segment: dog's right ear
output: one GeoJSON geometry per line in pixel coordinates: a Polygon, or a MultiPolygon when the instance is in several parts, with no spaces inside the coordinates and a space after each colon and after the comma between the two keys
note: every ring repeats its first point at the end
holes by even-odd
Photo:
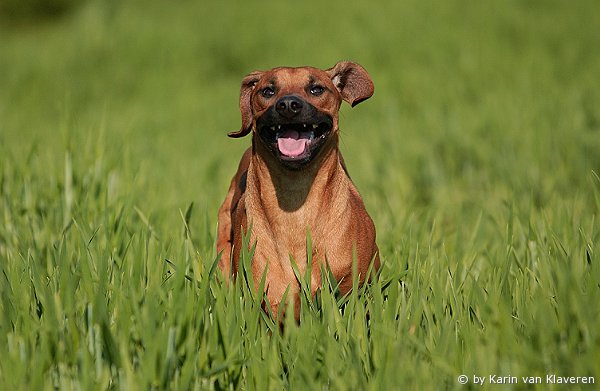
{"type": "Polygon", "coordinates": [[[262,71],[256,71],[247,75],[242,81],[240,93],[240,109],[242,122],[240,130],[236,132],[228,132],[228,137],[237,138],[245,136],[252,131],[252,121],[253,119],[251,105],[251,95],[253,90],[263,73],[262,71]]]}

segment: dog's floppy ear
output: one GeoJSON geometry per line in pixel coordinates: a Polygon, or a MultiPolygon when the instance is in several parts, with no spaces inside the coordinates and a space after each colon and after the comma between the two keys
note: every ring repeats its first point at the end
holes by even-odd
{"type": "Polygon", "coordinates": [[[250,133],[252,126],[251,94],[256,84],[259,80],[263,72],[259,71],[255,71],[247,75],[242,81],[240,93],[240,107],[242,123],[240,130],[236,132],[229,132],[227,136],[234,138],[242,137],[250,133]]]}
{"type": "Polygon", "coordinates": [[[372,81],[366,70],[358,64],[348,61],[341,61],[331,68],[326,70],[334,84],[340,93],[343,99],[353,107],[359,103],[371,97],[374,92],[374,86],[372,81]]]}

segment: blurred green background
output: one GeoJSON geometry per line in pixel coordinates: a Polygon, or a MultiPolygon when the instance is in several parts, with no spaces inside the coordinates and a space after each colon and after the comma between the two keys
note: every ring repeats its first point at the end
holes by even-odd
{"type": "MultiPolygon", "coordinates": [[[[94,159],[95,154],[111,154],[122,175],[143,178],[143,201],[167,206],[201,198],[214,207],[213,198],[220,194],[248,140],[228,140],[224,133],[239,126],[237,102],[240,80],[249,71],[281,65],[308,65],[326,68],[345,58],[359,62],[371,73],[377,89],[374,97],[353,111],[342,111],[342,145],[359,188],[367,195],[374,182],[394,182],[388,186],[402,202],[416,197],[427,203],[439,195],[460,203],[460,187],[443,185],[464,180],[484,197],[517,189],[529,194],[542,205],[551,194],[584,185],[587,173],[600,167],[599,104],[598,6],[595,2],[525,1],[491,2],[456,1],[440,2],[409,1],[268,3],[249,1],[204,2],[186,1],[94,1],[64,2],[65,12],[48,16],[14,17],[3,7],[0,47],[0,135],[4,155],[18,160],[34,151],[49,173],[62,166],[64,151],[71,148],[76,159],[94,159]]],[[[30,1],[33,5],[53,2],[30,1]]]]}
{"type": "Polygon", "coordinates": [[[593,1],[527,1],[485,2],[463,1],[335,2],[307,1],[302,3],[239,1],[212,2],[186,1],[30,1],[23,4],[60,4],[64,12],[41,16],[4,2],[0,34],[0,138],[5,159],[24,159],[32,153],[48,175],[61,175],[65,150],[72,150],[75,161],[90,165],[98,155],[109,154],[122,183],[133,183],[142,203],[157,209],[181,205],[193,200],[215,210],[241,152],[250,140],[229,140],[224,133],[240,126],[237,102],[241,78],[250,71],[281,65],[310,65],[326,68],[345,58],[361,63],[370,73],[377,89],[373,98],[351,111],[346,107],[341,115],[342,146],[354,177],[370,205],[385,198],[393,203],[453,203],[453,209],[466,202],[502,200],[513,192],[542,207],[549,197],[570,193],[574,187],[584,187],[591,170],[600,168],[599,64],[598,5],[593,1]],[[10,8],[19,8],[19,18],[9,13],[10,8]]]}
{"type": "Polygon", "coordinates": [[[459,387],[454,378],[460,373],[532,376],[552,371],[565,376],[600,374],[599,250],[600,174],[600,4],[594,0],[420,1],[276,1],[0,0],[0,297],[0,309],[7,314],[0,322],[0,360],[0,379],[10,386],[44,384],[51,373],[56,388],[63,380],[74,387],[138,384],[140,389],[186,383],[173,373],[171,341],[177,340],[178,365],[202,388],[227,388],[239,381],[250,389],[270,380],[272,389],[294,385],[307,388],[437,389],[459,387]],[[367,68],[375,84],[375,96],[353,109],[344,104],[340,115],[341,145],[348,168],[376,224],[383,265],[379,285],[359,302],[357,315],[305,311],[308,321],[282,335],[270,333],[254,309],[225,288],[217,289],[201,270],[213,261],[217,211],[249,139],[232,140],[225,134],[240,127],[238,100],[240,82],[247,73],[280,65],[330,67],[340,60],[353,60],[367,68]],[[202,290],[185,281],[175,270],[185,270],[201,281],[202,290]],[[376,321],[370,329],[360,317],[366,305],[376,321]],[[210,308],[197,305],[210,285],[210,308]],[[319,349],[323,372],[308,347],[319,349]],[[243,319],[252,321],[257,334],[248,333],[243,319]],[[193,201],[194,211],[186,223],[184,213],[193,201]],[[224,328],[227,338],[217,335],[215,323],[224,328]],[[91,346],[104,335],[104,346],[91,346]]]}

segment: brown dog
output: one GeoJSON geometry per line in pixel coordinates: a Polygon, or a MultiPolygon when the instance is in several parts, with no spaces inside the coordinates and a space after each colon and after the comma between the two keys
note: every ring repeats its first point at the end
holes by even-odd
{"type": "Polygon", "coordinates": [[[339,148],[338,113],[342,99],[354,106],[372,96],[374,87],[369,75],[360,65],[350,62],[341,62],[326,70],[309,67],[292,68],[284,67],[251,73],[243,79],[240,97],[242,124],[240,131],[228,133],[230,137],[242,137],[252,132],[252,147],[245,151],[218,216],[217,252],[222,252],[219,266],[226,278],[237,273],[242,243],[242,235],[251,227],[250,246],[256,244],[251,266],[253,280],[257,288],[266,268],[265,293],[275,315],[289,286],[289,297],[294,297],[296,319],[299,314],[298,294],[299,284],[292,267],[290,256],[295,261],[302,276],[306,276],[306,268],[310,268],[312,294],[321,286],[321,269],[326,264],[332,271],[343,295],[352,289],[353,259],[357,260],[359,280],[363,284],[371,261],[376,271],[380,265],[374,225],[357,190],[348,175],[339,148]],[[307,232],[312,236],[312,264],[307,265],[307,232]]]}

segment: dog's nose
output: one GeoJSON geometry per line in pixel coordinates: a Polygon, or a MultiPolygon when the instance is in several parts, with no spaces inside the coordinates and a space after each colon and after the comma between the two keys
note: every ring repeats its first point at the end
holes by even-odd
{"type": "Polygon", "coordinates": [[[303,101],[297,97],[293,96],[285,96],[281,98],[276,102],[276,111],[281,115],[286,117],[291,118],[297,115],[302,111],[303,107],[303,101]]]}

